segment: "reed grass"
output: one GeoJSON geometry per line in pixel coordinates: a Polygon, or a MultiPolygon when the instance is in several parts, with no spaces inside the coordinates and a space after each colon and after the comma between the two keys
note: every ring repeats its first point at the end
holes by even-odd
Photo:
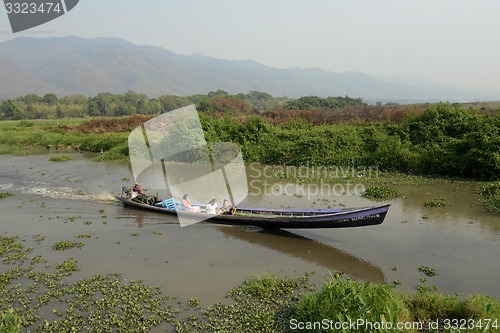
{"type": "Polygon", "coordinates": [[[487,185],[483,186],[479,191],[482,198],[483,203],[487,210],[500,215],[500,182],[498,183],[494,183],[487,185]]]}

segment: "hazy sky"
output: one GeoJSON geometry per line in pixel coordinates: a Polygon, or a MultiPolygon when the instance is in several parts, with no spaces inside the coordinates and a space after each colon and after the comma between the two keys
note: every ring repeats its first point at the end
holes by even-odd
{"type": "Polygon", "coordinates": [[[336,72],[353,71],[374,75],[398,76],[423,79],[445,84],[483,88],[500,92],[500,0],[494,0],[251,0],[80,0],[79,4],[67,14],[51,22],[21,33],[12,34],[4,7],[0,9],[0,41],[22,36],[44,37],[74,35],[82,37],[118,37],[140,45],[144,44],[163,47],[176,53],[189,55],[195,53],[231,60],[253,60],[272,67],[319,67],[336,72]]]}

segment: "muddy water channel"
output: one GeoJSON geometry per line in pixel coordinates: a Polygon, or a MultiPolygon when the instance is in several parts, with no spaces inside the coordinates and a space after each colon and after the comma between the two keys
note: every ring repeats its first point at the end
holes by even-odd
{"type": "MultiPolygon", "coordinates": [[[[185,300],[196,296],[203,307],[224,300],[227,291],[253,275],[268,272],[281,276],[296,277],[307,272],[313,272],[312,281],[321,283],[328,274],[338,270],[362,280],[392,283],[399,280],[399,289],[413,292],[419,284],[436,287],[444,293],[468,294],[478,292],[500,298],[500,217],[484,212],[473,185],[450,183],[393,186],[405,197],[388,201],[392,206],[384,223],[378,226],[348,229],[269,231],[203,223],[181,228],[174,217],[125,208],[114,199],[123,186],[130,186],[133,180],[128,163],[97,163],[82,154],[71,155],[73,160],[62,162],[49,162],[50,155],[43,154],[24,157],[0,156],[0,192],[10,192],[16,196],[0,199],[0,234],[12,236],[18,235],[34,248],[33,256],[39,254],[53,263],[70,258],[77,260],[81,270],[71,277],[76,279],[117,272],[126,279],[141,280],[146,284],[159,286],[163,292],[185,300]],[[73,240],[80,234],[91,234],[90,238],[77,239],[86,245],[65,251],[55,251],[51,247],[56,241],[73,240]],[[444,198],[448,206],[433,208],[424,207],[425,199],[444,198]],[[436,275],[428,278],[417,269],[421,265],[435,269],[436,275]],[[44,235],[44,241],[34,242],[34,235],[44,235]]],[[[342,194],[325,191],[313,195],[293,194],[294,185],[290,182],[271,179],[254,170],[254,178],[263,177],[249,186],[250,193],[244,205],[270,207],[323,208],[340,205],[363,206],[377,204],[351,192],[342,194]]]]}

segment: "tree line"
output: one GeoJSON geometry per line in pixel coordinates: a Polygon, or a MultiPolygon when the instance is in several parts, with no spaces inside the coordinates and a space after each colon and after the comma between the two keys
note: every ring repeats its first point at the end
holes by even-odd
{"type": "Polygon", "coordinates": [[[291,99],[284,97],[276,97],[264,92],[253,91],[232,95],[222,90],[218,90],[203,94],[198,94],[187,96],[164,95],[157,98],[150,98],[146,95],[129,91],[124,94],[101,93],[93,97],[88,97],[81,95],[66,96],[59,98],[54,93],[49,93],[42,96],[31,94],[13,99],[4,100],[0,102],[0,120],[45,119],[120,116],[139,114],[144,115],[155,115],[192,104],[196,104],[199,112],[233,114],[249,114],[272,110],[337,110],[356,105],[365,105],[360,98],[340,97],[329,97],[325,98],[314,96],[303,97],[296,99],[291,99]]]}

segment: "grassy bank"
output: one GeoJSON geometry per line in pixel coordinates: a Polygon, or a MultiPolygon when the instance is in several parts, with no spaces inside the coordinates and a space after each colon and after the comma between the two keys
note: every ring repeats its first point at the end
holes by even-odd
{"type": "MultiPolygon", "coordinates": [[[[0,257],[4,266],[8,268],[0,276],[0,315],[2,332],[18,332],[28,330],[35,332],[101,331],[132,332],[146,332],[159,324],[166,332],[288,332],[301,331],[319,332],[342,331],[332,326],[338,323],[362,320],[366,323],[396,327],[397,323],[421,323],[404,332],[450,332],[447,326],[473,323],[474,327],[466,332],[493,332],[500,323],[500,301],[487,296],[476,295],[460,298],[427,291],[422,291],[411,295],[395,291],[392,286],[356,281],[336,272],[321,288],[310,283],[307,274],[297,278],[282,278],[271,275],[255,276],[228,292],[229,300],[224,304],[218,303],[204,309],[200,308],[198,299],[194,298],[184,301],[174,299],[155,288],[133,280],[126,281],[118,274],[98,275],[68,282],[69,277],[80,270],[77,260],[69,259],[52,265],[40,255],[33,255],[33,249],[25,247],[21,238],[8,236],[0,236],[0,257]],[[439,327],[429,326],[439,321],[439,327]]],[[[349,332],[398,332],[394,329],[374,329],[370,326],[360,326],[349,332]]],[[[42,242],[44,237],[33,237],[38,242],[42,242]]]]}
{"type": "Polygon", "coordinates": [[[82,119],[78,120],[48,120],[26,121],[4,121],[0,122],[0,154],[10,154],[23,155],[42,152],[61,153],[80,151],[103,153],[98,160],[119,160],[128,158],[128,152],[127,141],[128,133],[124,132],[103,132],[99,133],[85,132],[78,130],[78,126],[86,122],[82,119]]]}
{"type": "MultiPolygon", "coordinates": [[[[383,171],[416,174],[428,174],[484,180],[497,180],[500,174],[500,116],[499,112],[487,113],[442,103],[427,106],[425,110],[419,113],[407,112],[400,123],[352,120],[331,124],[323,124],[301,118],[293,118],[285,122],[275,123],[264,115],[230,116],[224,113],[208,112],[200,115],[207,142],[234,142],[240,145],[246,162],[257,162],[275,165],[354,167],[374,166],[383,171]]],[[[3,153],[11,153],[13,147],[26,150],[34,147],[54,149],[77,149],[94,152],[103,152],[102,160],[126,159],[128,154],[127,137],[131,130],[145,121],[148,117],[132,116],[119,118],[101,118],[88,121],[39,121],[0,122],[0,144],[8,147],[3,153]]]]}

